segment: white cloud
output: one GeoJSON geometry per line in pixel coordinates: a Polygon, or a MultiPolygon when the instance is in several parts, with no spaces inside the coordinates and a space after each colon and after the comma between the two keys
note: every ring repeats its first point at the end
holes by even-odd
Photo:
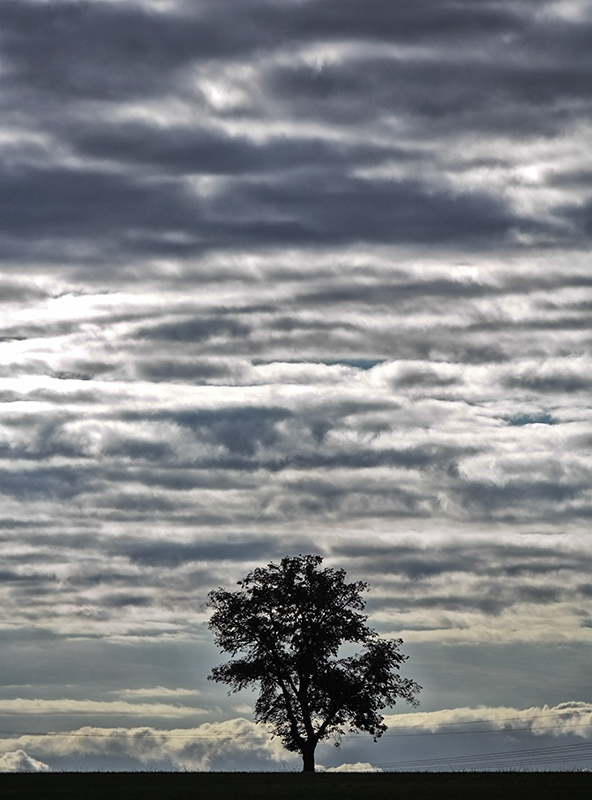
{"type": "Polygon", "coordinates": [[[445,731],[452,733],[456,731],[468,731],[480,729],[493,730],[527,730],[538,736],[549,734],[554,736],[573,735],[588,739],[592,738],[592,704],[578,701],[571,701],[551,707],[547,706],[519,709],[508,707],[490,707],[443,709],[439,711],[407,713],[392,715],[385,715],[385,721],[391,733],[395,730],[416,731],[434,732],[445,731]]]}
{"type": "Polygon", "coordinates": [[[0,751],[11,751],[18,746],[48,760],[72,757],[111,756],[124,757],[148,766],[152,763],[169,763],[174,769],[207,770],[213,761],[225,764],[228,770],[235,759],[247,757],[278,764],[291,758],[277,740],[271,738],[264,727],[243,718],[237,718],[215,723],[205,723],[196,728],[162,730],[149,727],[125,728],[106,728],[87,726],[68,732],[43,735],[30,735],[0,740],[0,751]]]}
{"type": "Polygon", "coordinates": [[[7,752],[0,755],[0,772],[47,772],[52,769],[46,764],[30,756],[23,749],[7,752]]]}
{"type": "Polygon", "coordinates": [[[169,688],[162,686],[151,687],[135,689],[125,689],[112,692],[126,698],[157,697],[184,697],[197,696],[201,694],[200,690],[181,688],[169,688]]]}
{"type": "Polygon", "coordinates": [[[345,772],[382,772],[383,770],[369,763],[363,762],[356,762],[354,763],[345,763],[336,767],[326,768],[319,767],[317,771],[327,772],[331,773],[332,772],[340,773],[345,772]]]}
{"type": "Polygon", "coordinates": [[[112,715],[173,718],[178,717],[189,717],[210,713],[203,709],[177,705],[170,705],[162,703],[130,703],[123,701],[103,701],[64,699],[56,699],[50,700],[16,698],[12,699],[0,699],[0,713],[24,715],[91,715],[112,715]]]}
{"type": "Polygon", "coordinates": [[[233,705],[233,709],[238,713],[243,714],[252,714],[254,710],[252,705],[244,703],[240,703],[242,704],[237,704],[233,705]]]}
{"type": "MultiPolygon", "coordinates": [[[[83,764],[85,759],[107,758],[129,759],[130,769],[139,763],[144,769],[156,764],[174,769],[202,770],[235,768],[238,762],[272,769],[280,763],[288,764],[296,770],[300,767],[299,756],[288,754],[277,739],[271,738],[263,726],[243,718],[237,718],[215,723],[205,723],[195,728],[157,729],[149,726],[130,728],[111,728],[87,726],[70,731],[41,735],[26,735],[0,740],[0,763],[8,766],[32,764],[53,765],[59,769],[60,760],[76,758],[83,764]],[[16,752],[29,755],[17,757],[16,752]]],[[[592,740],[592,704],[574,701],[557,705],[519,709],[511,707],[487,707],[444,709],[439,711],[406,713],[385,716],[385,722],[389,727],[384,737],[422,733],[488,731],[526,732],[536,736],[550,735],[557,737],[573,735],[592,740]]],[[[319,771],[340,772],[380,771],[369,763],[355,760],[327,769],[319,764],[319,771]]]]}

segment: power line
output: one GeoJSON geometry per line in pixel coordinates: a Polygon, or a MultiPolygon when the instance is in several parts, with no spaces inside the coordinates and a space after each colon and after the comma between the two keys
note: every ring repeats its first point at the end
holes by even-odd
{"type": "MultiPolygon", "coordinates": [[[[425,759],[416,759],[404,761],[374,763],[373,766],[388,771],[411,771],[448,768],[452,770],[457,769],[486,769],[491,770],[515,767],[529,767],[565,763],[573,764],[592,761],[592,742],[535,748],[471,754],[460,756],[444,756],[425,759]]],[[[472,731],[476,733],[487,732],[501,732],[497,731],[472,731]]],[[[467,731],[461,732],[451,732],[454,736],[467,731]]],[[[532,730],[515,728],[510,730],[532,730]]]]}
{"type": "MultiPolygon", "coordinates": [[[[440,723],[444,725],[461,725],[480,724],[490,722],[501,722],[505,723],[510,721],[525,720],[524,713],[520,716],[514,717],[494,718],[490,719],[462,720],[452,722],[440,723]]],[[[553,717],[558,715],[565,714],[565,710],[561,710],[551,711],[540,714],[530,716],[528,719],[540,719],[544,717],[553,717]]],[[[592,706],[590,709],[586,709],[587,713],[592,713],[592,706]]],[[[422,727],[418,725],[419,726],[406,726],[409,727],[422,727]]],[[[431,712],[422,712],[426,714],[431,712]]]]}
{"type": "MultiPolygon", "coordinates": [[[[524,727],[498,728],[465,731],[445,730],[432,731],[426,730],[416,733],[408,733],[424,725],[405,725],[406,732],[384,734],[382,738],[414,736],[457,735],[471,734],[528,731],[533,730],[531,726],[524,727]]],[[[524,715],[516,717],[494,718],[486,718],[437,723],[439,727],[443,727],[490,724],[504,725],[509,722],[522,721],[532,721],[544,718],[555,717],[565,714],[565,710],[559,710],[533,715],[525,719],[524,715]]],[[[124,733],[120,734],[112,732],[102,733],[56,731],[46,732],[8,731],[0,730],[0,735],[11,736],[60,736],[99,738],[128,738],[128,734],[124,733]]],[[[272,735],[236,734],[222,734],[212,735],[189,733],[166,737],[170,739],[184,739],[268,739],[272,735]]],[[[546,726],[542,733],[552,730],[562,729],[564,724],[546,726]]],[[[341,738],[353,738],[357,734],[346,734],[341,738]]],[[[570,722],[578,722],[572,718],[570,722]]],[[[151,729],[158,733],[158,729],[151,729]]]]}
{"type": "MultiPolygon", "coordinates": [[[[383,734],[382,739],[387,738],[425,736],[439,736],[446,735],[457,736],[471,734],[488,734],[522,732],[533,731],[532,727],[514,727],[509,729],[503,728],[497,728],[467,731],[427,731],[415,733],[403,733],[383,734]]],[[[119,733],[111,732],[105,733],[58,731],[41,732],[27,731],[0,731],[0,736],[16,737],[23,736],[56,736],[90,738],[130,738],[129,733],[119,733]]],[[[210,735],[189,733],[185,734],[166,735],[166,731],[156,729],[152,729],[155,734],[165,734],[167,739],[198,739],[213,740],[236,739],[262,740],[274,738],[273,734],[262,735],[244,734],[224,734],[210,735]]],[[[541,733],[549,731],[564,729],[563,725],[547,726],[541,733]]],[[[357,734],[345,734],[340,738],[357,738],[357,734]]],[[[572,731],[566,731],[567,734],[577,735],[572,731]]]]}
{"type": "MultiPolygon", "coordinates": [[[[384,734],[382,738],[416,736],[429,736],[452,735],[458,736],[463,735],[467,735],[491,733],[507,733],[516,732],[533,731],[533,727],[513,727],[509,728],[495,728],[479,730],[463,731],[428,731],[417,733],[400,733],[384,734]]],[[[539,732],[542,734],[552,730],[559,730],[564,728],[564,725],[551,725],[539,732]]],[[[574,731],[567,731],[566,733],[574,734],[574,731]]],[[[498,722],[498,720],[494,720],[491,722],[498,722]]],[[[455,724],[463,724],[461,723],[452,723],[455,724]]],[[[488,722],[487,720],[482,722],[488,722]]]]}
{"type": "Polygon", "coordinates": [[[441,764],[445,764],[449,766],[463,764],[473,761],[489,763],[493,762],[498,764],[509,760],[514,761],[529,757],[532,763],[547,763],[551,761],[566,760],[586,760],[592,758],[592,743],[580,743],[582,744],[566,745],[538,748],[531,748],[507,751],[470,754],[462,756],[445,756],[426,759],[416,759],[404,761],[388,762],[380,762],[372,765],[376,767],[389,768],[404,768],[408,769],[415,766],[433,766],[441,764]]]}
{"type": "MultiPolygon", "coordinates": [[[[461,770],[481,769],[492,770],[532,767],[563,763],[576,764],[592,761],[592,741],[574,744],[562,745],[495,752],[485,752],[460,756],[446,756],[398,761],[380,762],[371,765],[384,771],[461,770]]],[[[134,739],[127,734],[122,733],[74,732],[44,732],[46,733],[0,731],[1,736],[30,736],[34,737],[55,736],[85,738],[97,738],[134,739]]],[[[207,735],[188,733],[165,736],[166,741],[175,739],[182,740],[267,740],[271,736],[246,734],[216,735],[207,735]]],[[[449,731],[390,734],[390,736],[447,735],[459,735],[469,733],[495,733],[533,730],[529,728],[512,728],[508,729],[498,729],[463,731],[449,731]]],[[[477,723],[514,721],[523,718],[516,717],[503,720],[474,720],[469,723],[477,723]]],[[[555,715],[548,713],[534,716],[533,719],[555,715]]],[[[550,726],[547,731],[563,727],[561,726],[550,726]]],[[[449,725],[467,724],[461,722],[449,723],[449,725]]]]}

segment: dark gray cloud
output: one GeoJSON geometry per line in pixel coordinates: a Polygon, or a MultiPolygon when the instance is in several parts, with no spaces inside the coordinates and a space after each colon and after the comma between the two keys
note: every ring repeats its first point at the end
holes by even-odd
{"type": "Polygon", "coordinates": [[[172,451],[169,445],[164,442],[151,441],[140,439],[131,439],[121,439],[110,444],[103,451],[105,455],[110,456],[129,458],[135,461],[149,460],[150,461],[160,461],[165,460],[172,455],[172,451]]]}
{"type": "MultiPolygon", "coordinates": [[[[261,446],[270,446],[276,443],[279,436],[276,429],[277,423],[292,416],[288,410],[280,408],[248,407],[208,410],[182,410],[152,414],[152,419],[163,419],[174,423],[195,433],[198,438],[216,445],[221,445],[231,454],[252,457],[261,446]]],[[[136,414],[132,413],[127,416],[132,419],[136,418],[136,414]]]]}
{"type": "Polygon", "coordinates": [[[98,499],[97,506],[116,511],[131,512],[135,516],[140,519],[144,517],[148,514],[156,514],[160,512],[167,512],[169,513],[183,505],[178,499],[174,502],[164,495],[160,496],[153,492],[149,494],[145,493],[128,492],[119,494],[107,496],[104,500],[98,499]]]}
{"type": "Polygon", "coordinates": [[[117,248],[145,250],[149,241],[166,251],[187,250],[187,244],[172,242],[158,244],[158,233],[185,231],[199,224],[201,217],[199,199],[188,197],[178,186],[166,181],[159,187],[117,175],[91,170],[73,170],[57,167],[40,169],[24,168],[15,173],[4,173],[0,180],[0,196],[2,204],[2,221],[0,231],[3,237],[2,248],[7,259],[28,259],[41,256],[43,247],[45,259],[65,257],[67,249],[74,243],[92,250],[91,260],[97,257],[99,248],[114,252],[117,248]]]}
{"type": "Polygon", "coordinates": [[[4,197],[1,231],[4,237],[2,246],[7,259],[34,258],[40,254],[39,248],[44,241],[50,257],[67,257],[67,248],[77,241],[81,253],[89,250],[91,259],[99,258],[99,252],[110,253],[120,261],[121,252],[183,256],[213,248],[277,245],[342,245],[356,242],[399,243],[432,243],[503,241],[514,226],[531,228],[533,224],[515,217],[502,202],[483,193],[468,194],[436,191],[415,181],[364,180],[331,173],[301,174],[290,179],[232,184],[210,202],[193,195],[171,181],[150,182],[100,172],[55,168],[40,170],[25,170],[17,175],[5,176],[0,187],[0,196],[4,197]]]}
{"type": "Polygon", "coordinates": [[[193,463],[189,464],[170,464],[160,469],[153,465],[150,470],[143,467],[135,467],[129,464],[120,464],[117,460],[116,465],[106,467],[104,474],[106,479],[116,485],[132,481],[148,487],[158,487],[174,491],[185,491],[193,489],[212,489],[216,490],[245,489],[254,487],[248,477],[239,473],[223,472],[213,472],[209,469],[200,469],[193,463]]]}
{"type": "Polygon", "coordinates": [[[287,182],[263,183],[237,188],[231,197],[223,198],[224,208],[242,217],[246,208],[250,217],[237,226],[237,230],[257,242],[274,241],[281,238],[288,243],[339,244],[364,241],[385,242],[446,242],[468,239],[474,240],[503,238],[511,226],[520,222],[509,214],[503,204],[481,193],[466,195],[430,191],[416,182],[372,181],[318,174],[308,174],[287,182]]]}
{"type": "MultiPolygon", "coordinates": [[[[158,361],[146,361],[135,365],[140,377],[154,381],[209,381],[216,378],[230,378],[232,371],[230,366],[221,361],[215,362],[199,360],[174,360],[169,358],[168,360],[158,361]]],[[[149,328],[147,333],[151,334],[149,328]]]]}
{"type": "Polygon", "coordinates": [[[119,593],[102,597],[102,603],[107,606],[117,608],[132,606],[147,606],[152,604],[152,600],[149,596],[136,594],[137,595],[129,594],[119,593]]]}
{"type": "Polygon", "coordinates": [[[509,388],[518,388],[543,393],[573,392],[588,391],[592,385],[592,378],[568,372],[549,371],[536,373],[532,371],[519,375],[508,376],[503,383],[509,388]]]}
{"type": "Polygon", "coordinates": [[[0,303],[25,302],[39,299],[47,296],[48,293],[38,286],[12,281],[6,281],[4,280],[0,282],[0,303]]]}
{"type": "Polygon", "coordinates": [[[467,481],[458,484],[453,490],[468,509],[483,510],[487,514],[500,515],[518,522],[522,513],[536,504],[536,516],[544,516],[543,507],[551,508],[583,495],[587,488],[584,484],[578,485],[555,481],[537,480],[536,478],[531,480],[515,479],[503,485],[498,485],[491,483],[467,481]]]}
{"type": "Polygon", "coordinates": [[[392,41],[418,41],[517,32],[524,23],[509,2],[505,10],[495,3],[484,3],[478,7],[471,3],[441,3],[431,0],[421,3],[401,2],[395,7],[381,0],[371,0],[363,11],[358,2],[336,2],[332,0],[280,4],[263,0],[245,3],[228,0],[181,5],[180,11],[157,13],[133,4],[55,2],[48,4],[24,3],[8,0],[3,5],[1,21],[5,32],[5,49],[15,68],[17,78],[37,88],[104,99],[162,91],[164,78],[194,59],[222,58],[260,48],[277,46],[287,40],[365,38],[392,41]]]}
{"type": "MultiPolygon", "coordinates": [[[[19,151],[9,142],[7,167],[2,171],[4,256],[15,261],[119,262],[127,255],[186,258],[208,249],[288,245],[323,246],[362,242],[501,245],[517,235],[588,239],[587,217],[581,206],[558,205],[558,211],[576,228],[570,233],[556,221],[521,214],[498,192],[449,185],[433,178],[442,170],[459,174],[481,163],[475,156],[454,165],[432,147],[417,149],[417,138],[434,139],[444,118],[453,135],[475,128],[524,135],[526,125],[561,128],[566,118],[565,107],[555,108],[557,101],[579,103],[589,100],[589,60],[574,65],[568,41],[584,54],[590,26],[532,16],[531,3],[401,3],[400,7],[378,0],[371,13],[357,2],[266,3],[262,2],[183,5],[172,11],[152,11],[138,4],[88,3],[9,3],[2,10],[8,110],[31,127],[32,140],[19,151]],[[330,137],[290,134],[255,139],[248,133],[229,133],[222,124],[228,112],[210,108],[206,97],[192,92],[186,71],[207,62],[206,79],[227,93],[224,60],[247,57],[272,60],[254,77],[265,100],[255,100],[256,91],[239,103],[245,131],[257,116],[270,124],[275,104],[283,108],[286,120],[305,116],[322,124],[350,125],[401,114],[417,120],[399,143],[330,137]],[[106,114],[90,115],[85,100],[114,103],[172,94],[182,102],[198,102],[213,125],[148,124],[145,119],[105,122],[106,114]],[[283,48],[341,41],[344,36],[361,42],[361,54],[317,63],[300,58],[274,63],[271,54],[283,48]],[[210,197],[188,190],[181,177],[193,173],[224,175],[229,181],[210,197]],[[432,57],[390,54],[373,56],[371,42],[436,47],[432,57]],[[79,161],[71,168],[54,162],[50,145],[37,141],[46,131],[79,161]],[[364,178],[351,173],[384,163],[399,163],[403,176],[364,178]],[[111,160],[120,170],[81,164],[90,157],[111,160]],[[459,61],[446,55],[452,41],[462,55],[459,61]],[[474,47],[487,55],[476,59],[474,47]]],[[[489,158],[489,168],[513,171],[512,161],[489,158]]],[[[551,170],[547,180],[556,181],[557,170],[551,170]]]]}
{"type": "Polygon", "coordinates": [[[235,320],[216,317],[211,318],[191,319],[177,322],[165,323],[151,327],[144,327],[139,329],[136,335],[140,338],[159,339],[174,342],[198,342],[215,336],[224,335],[234,337],[246,337],[250,332],[250,327],[235,320]]]}
{"type": "Polygon", "coordinates": [[[25,501],[30,498],[45,497],[58,500],[67,501],[85,491],[87,487],[84,472],[69,466],[60,467],[53,466],[49,467],[23,470],[13,469],[9,470],[5,469],[0,470],[0,493],[12,495],[25,501]]]}
{"type": "Polygon", "coordinates": [[[534,424],[540,424],[553,425],[558,423],[558,420],[554,418],[547,412],[542,412],[535,414],[523,414],[510,418],[508,421],[510,425],[518,426],[534,424]]]}
{"type": "Polygon", "coordinates": [[[430,369],[413,369],[411,368],[399,375],[394,382],[394,387],[408,387],[425,386],[444,387],[458,384],[460,381],[459,377],[440,375],[434,370],[430,369]]]}
{"type": "Polygon", "coordinates": [[[553,603],[559,599],[562,593],[560,587],[546,586],[530,587],[520,587],[518,591],[519,598],[528,602],[533,602],[538,604],[553,603]]]}
{"type": "MultiPolygon", "coordinates": [[[[439,304],[448,301],[466,300],[535,292],[537,289],[551,291],[574,287],[586,290],[592,285],[588,275],[564,276],[557,274],[530,278],[505,275],[499,284],[488,280],[472,280],[454,279],[441,277],[436,279],[417,281],[404,280],[409,276],[401,275],[402,280],[396,282],[388,281],[365,281],[342,283],[335,281],[330,285],[316,289],[314,293],[297,295],[296,299],[298,303],[315,304],[347,303],[366,304],[408,304],[416,300],[421,302],[423,309],[434,297],[439,304]]],[[[561,327],[561,319],[552,318],[543,324],[547,327],[561,327]]],[[[586,323],[580,318],[571,320],[573,325],[586,323]]],[[[511,325],[511,320],[505,318],[498,324],[511,325]]],[[[588,310],[584,307],[573,310],[588,310]]],[[[478,322],[474,327],[480,327],[478,322]]],[[[528,322],[521,324],[528,326],[528,322]]],[[[486,323],[492,325],[497,323],[486,323]]]]}
{"type": "Polygon", "coordinates": [[[500,574],[509,578],[538,577],[545,581],[552,575],[561,571],[577,573],[586,571],[590,562],[590,555],[582,558],[580,554],[561,548],[546,547],[542,544],[499,544],[488,542],[477,549],[472,542],[468,544],[456,543],[422,549],[411,545],[391,544],[387,546],[374,543],[371,548],[360,543],[333,544],[332,549],[333,554],[354,558],[371,573],[377,575],[402,576],[413,581],[444,575],[464,572],[481,577],[494,577],[500,574]]]}
{"type": "Polygon", "coordinates": [[[488,616],[496,616],[515,603],[511,598],[500,596],[499,591],[492,590],[488,593],[481,588],[478,593],[459,595],[453,593],[439,594],[432,594],[428,597],[405,598],[403,602],[393,598],[390,604],[395,608],[399,608],[403,605],[409,609],[440,609],[450,612],[465,612],[478,611],[488,616]]]}
{"type": "Polygon", "coordinates": [[[129,558],[132,562],[151,566],[174,567],[187,562],[206,562],[224,560],[247,559],[265,559],[271,557],[277,557],[281,551],[281,546],[279,542],[275,547],[266,539],[251,539],[243,543],[231,542],[199,542],[184,544],[177,542],[160,542],[149,543],[133,540],[118,541],[115,546],[114,551],[129,558]]]}
{"type": "Polygon", "coordinates": [[[323,168],[348,168],[351,164],[374,165],[388,158],[412,159],[420,153],[393,147],[346,145],[321,139],[280,137],[259,143],[245,136],[230,136],[222,129],[183,127],[162,129],[143,123],[130,123],[125,125],[102,127],[95,125],[89,126],[88,132],[63,133],[80,154],[100,158],[113,159],[119,162],[143,164],[171,172],[194,173],[237,176],[246,173],[273,173],[318,165],[323,168]]]}
{"type": "Polygon", "coordinates": [[[33,579],[29,576],[23,576],[16,572],[9,570],[0,570],[0,583],[28,582],[30,582],[35,579],[33,579]]]}
{"type": "Polygon", "coordinates": [[[496,290],[489,286],[443,279],[441,280],[409,283],[405,282],[392,284],[380,283],[369,284],[365,283],[332,286],[325,289],[320,289],[313,293],[302,295],[297,298],[298,302],[327,304],[336,303],[391,304],[401,303],[421,298],[424,303],[426,298],[435,297],[442,299],[456,299],[462,297],[471,297],[484,296],[496,290]]]}
{"type": "Polygon", "coordinates": [[[158,94],[168,89],[177,71],[195,59],[217,57],[243,52],[263,44],[272,35],[260,25],[249,23],[249,15],[240,12],[240,5],[222,2],[216,9],[210,3],[193,6],[193,14],[159,14],[130,3],[95,2],[82,4],[68,0],[44,4],[9,0],[3,5],[0,17],[4,33],[4,48],[12,67],[8,85],[18,85],[24,83],[32,89],[74,99],[83,98],[109,100],[158,94]],[[231,20],[237,13],[242,24],[230,24],[231,20]]]}
{"type": "Polygon", "coordinates": [[[357,449],[353,452],[327,453],[318,453],[302,456],[294,456],[284,466],[293,466],[303,469],[317,468],[328,469],[348,468],[353,469],[360,469],[383,466],[399,467],[411,469],[449,468],[456,463],[454,459],[462,453],[462,449],[443,447],[435,445],[401,450],[393,449],[384,450],[374,449],[357,449]]]}
{"type": "MultiPolygon", "coordinates": [[[[545,81],[539,83],[540,69],[523,65],[503,66],[474,61],[468,75],[466,62],[443,62],[435,75],[431,61],[393,58],[384,58],[343,65],[330,65],[320,69],[312,65],[287,66],[273,71],[268,78],[270,90],[280,103],[288,105],[298,115],[310,118],[324,117],[334,122],[355,124],[364,121],[369,116],[378,119],[388,112],[405,114],[417,120],[418,134],[422,136],[418,120],[444,131],[457,127],[459,115],[467,129],[477,131],[487,130],[516,135],[537,132],[557,132],[561,126],[561,120],[552,112],[545,118],[540,113],[540,107],[551,106],[558,97],[569,96],[574,100],[590,100],[589,68],[546,69],[545,81]],[[523,115],[516,114],[519,103],[528,103],[523,115]],[[496,97],[495,111],[491,106],[492,94],[496,97]]],[[[428,137],[433,131],[423,131],[423,137],[428,137]]]]}

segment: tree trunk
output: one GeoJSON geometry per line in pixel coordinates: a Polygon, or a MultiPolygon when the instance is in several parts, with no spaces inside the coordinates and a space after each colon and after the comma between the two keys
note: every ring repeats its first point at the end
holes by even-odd
{"type": "Polygon", "coordinates": [[[302,748],[303,768],[303,772],[315,772],[315,749],[316,745],[312,743],[306,743],[302,748]]]}

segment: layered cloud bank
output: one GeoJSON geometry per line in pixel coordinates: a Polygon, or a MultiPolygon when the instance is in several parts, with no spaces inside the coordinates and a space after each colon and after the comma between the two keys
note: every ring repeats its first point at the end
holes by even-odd
{"type": "Polygon", "coordinates": [[[7,753],[3,757],[8,763],[14,747],[24,748],[28,754],[43,755],[46,759],[59,765],[77,762],[88,766],[113,763],[139,769],[207,770],[213,765],[222,765],[228,769],[249,763],[274,769],[287,758],[295,764],[294,757],[288,756],[278,742],[270,739],[266,729],[241,717],[218,723],[205,723],[199,727],[163,730],[146,727],[101,728],[89,726],[54,735],[24,736],[0,742],[0,752],[7,753]]]}
{"type": "MultiPolygon", "coordinates": [[[[246,759],[264,769],[298,768],[297,759],[285,751],[277,741],[269,737],[265,728],[240,717],[218,723],[205,723],[195,728],[160,730],[149,727],[117,728],[84,727],[67,732],[39,736],[29,735],[0,741],[0,767],[7,771],[48,770],[45,760],[58,768],[77,759],[84,764],[109,764],[114,760],[131,768],[156,769],[199,770],[239,768],[246,759]]],[[[558,706],[520,710],[512,708],[459,708],[427,713],[420,712],[387,716],[385,720],[390,726],[385,738],[435,734],[484,733],[488,731],[528,732],[538,737],[576,737],[588,739],[592,736],[592,705],[574,702],[558,706]]],[[[365,771],[381,767],[367,762],[346,762],[336,767],[329,767],[329,771],[365,771]]],[[[324,757],[330,757],[329,749],[325,749],[324,757]]],[[[577,746],[572,750],[576,755],[580,752],[577,746]]]]}
{"type": "MultiPolygon", "coordinates": [[[[250,569],[288,554],[315,552],[372,586],[367,607],[379,632],[431,650],[429,683],[437,693],[442,664],[457,645],[531,647],[528,662],[536,672],[542,646],[580,653],[590,641],[592,471],[590,326],[592,306],[590,141],[592,22],[589,3],[530,0],[214,0],[4,0],[0,3],[1,103],[0,148],[0,617],[6,712],[27,719],[54,711],[62,729],[81,711],[71,704],[92,696],[85,670],[95,675],[91,725],[171,724],[185,712],[165,691],[192,689],[187,662],[202,679],[215,658],[205,626],[207,591],[231,585],[250,569]],[[147,686],[161,686],[165,693],[123,696],[147,686]]],[[[572,668],[548,698],[539,684],[531,703],[583,700],[581,668],[572,668]]],[[[225,701],[210,686],[190,712],[218,714],[225,701]]],[[[514,701],[503,697],[512,665],[499,665],[499,707],[514,701]]]]}
{"type": "Polygon", "coordinates": [[[506,707],[492,708],[485,707],[448,709],[432,712],[418,712],[410,714],[387,715],[384,720],[393,731],[400,728],[406,731],[452,732],[453,728],[457,731],[470,731],[478,728],[494,730],[527,730],[538,736],[549,734],[559,737],[571,734],[585,738],[590,738],[592,731],[592,704],[581,702],[569,702],[553,707],[519,709],[506,707]]]}

